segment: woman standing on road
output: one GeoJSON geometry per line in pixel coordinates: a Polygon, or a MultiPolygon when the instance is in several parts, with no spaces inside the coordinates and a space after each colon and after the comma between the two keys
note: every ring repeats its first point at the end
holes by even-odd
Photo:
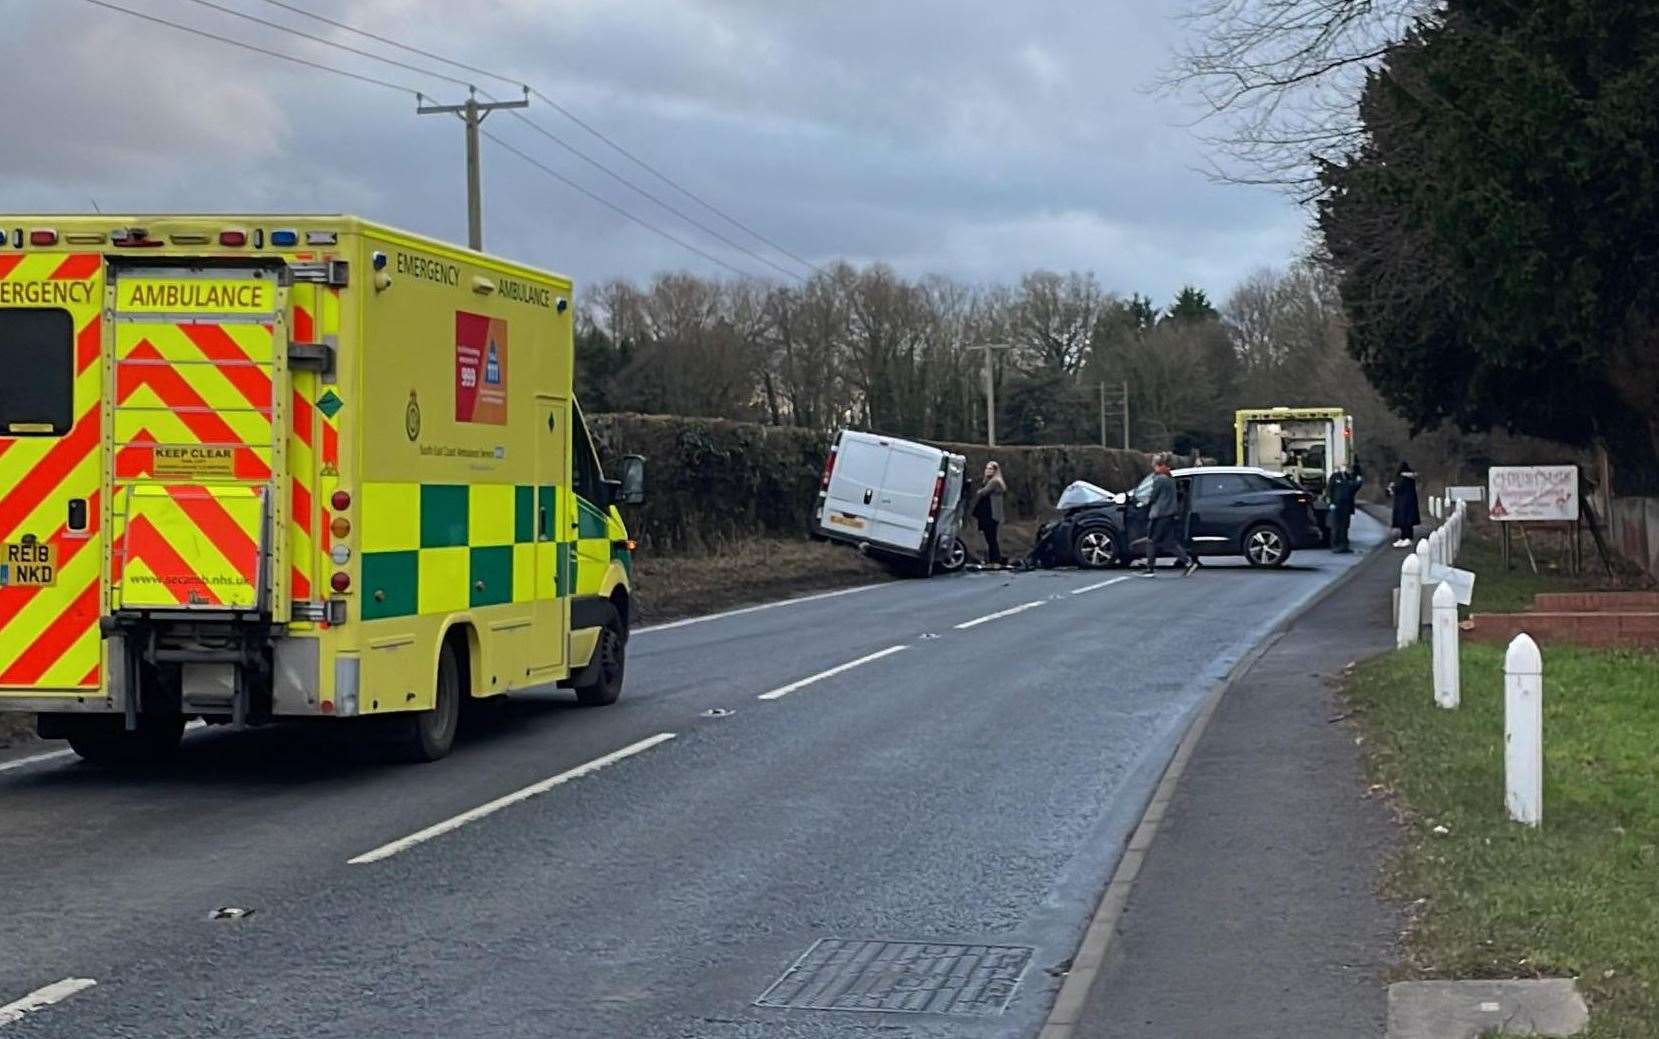
{"type": "Polygon", "coordinates": [[[988,564],[1002,566],[1005,562],[998,539],[998,530],[1004,518],[1004,496],[1007,489],[997,461],[988,461],[985,465],[983,483],[976,493],[972,513],[986,542],[988,564]]]}
{"type": "Polygon", "coordinates": [[[1411,547],[1415,527],[1421,522],[1416,483],[1416,475],[1407,462],[1402,461],[1394,481],[1389,484],[1388,491],[1392,498],[1392,526],[1397,529],[1399,536],[1394,543],[1394,548],[1411,547]]]}

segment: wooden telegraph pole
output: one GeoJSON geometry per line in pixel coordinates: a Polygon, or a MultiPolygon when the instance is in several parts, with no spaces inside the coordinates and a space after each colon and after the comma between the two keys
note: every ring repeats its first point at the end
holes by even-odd
{"type": "Polygon", "coordinates": [[[529,91],[526,86],[524,99],[516,101],[477,102],[475,92],[469,88],[469,97],[465,103],[456,105],[421,105],[421,95],[417,95],[417,114],[434,114],[449,113],[459,115],[465,126],[468,228],[468,246],[475,251],[482,251],[482,219],[481,174],[478,134],[479,126],[489,113],[499,109],[526,108],[529,103],[529,91]]]}

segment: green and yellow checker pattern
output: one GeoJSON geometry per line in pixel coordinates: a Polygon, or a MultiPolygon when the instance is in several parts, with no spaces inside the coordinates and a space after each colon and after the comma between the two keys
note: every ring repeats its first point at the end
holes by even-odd
{"type": "Polygon", "coordinates": [[[556,518],[570,513],[556,508],[561,490],[547,485],[369,483],[362,490],[361,567],[361,619],[366,620],[444,613],[576,594],[576,546],[569,540],[556,540],[556,518]],[[538,573],[551,577],[539,588],[538,573]]]}

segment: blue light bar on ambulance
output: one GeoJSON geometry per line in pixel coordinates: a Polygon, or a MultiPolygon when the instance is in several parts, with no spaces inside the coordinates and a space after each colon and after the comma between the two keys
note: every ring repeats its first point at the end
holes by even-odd
{"type": "Polygon", "coordinates": [[[293,247],[299,243],[299,237],[296,231],[289,229],[277,229],[270,232],[270,245],[278,248],[293,247]]]}

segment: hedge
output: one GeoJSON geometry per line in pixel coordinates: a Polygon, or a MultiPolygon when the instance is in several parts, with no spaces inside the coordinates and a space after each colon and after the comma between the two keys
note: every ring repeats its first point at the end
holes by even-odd
{"type": "MultiPolygon", "coordinates": [[[[662,555],[710,552],[731,541],[759,536],[802,536],[808,531],[822,469],[833,435],[813,430],[710,419],[630,414],[600,414],[588,418],[601,458],[611,464],[623,454],[641,454],[647,461],[647,499],[645,505],[627,510],[631,531],[647,549],[662,555]]],[[[1081,478],[1110,489],[1127,489],[1149,471],[1149,459],[1143,453],[1087,446],[997,447],[939,442],[939,447],[967,456],[970,474],[977,476],[988,457],[1000,461],[1009,490],[1007,505],[1011,517],[1029,518],[1045,514],[1067,484],[1081,478]]]]}

